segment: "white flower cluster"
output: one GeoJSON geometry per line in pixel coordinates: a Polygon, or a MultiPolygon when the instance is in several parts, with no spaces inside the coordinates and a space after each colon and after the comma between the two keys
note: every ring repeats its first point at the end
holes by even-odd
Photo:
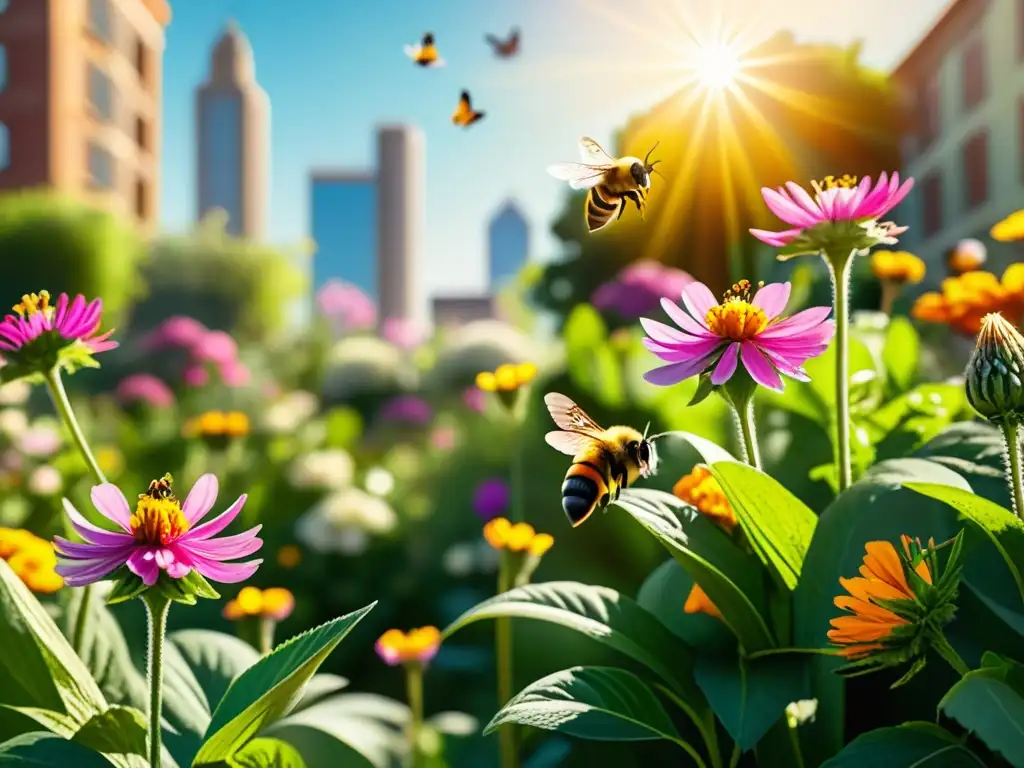
{"type": "Polygon", "coordinates": [[[301,517],[296,526],[297,537],[310,549],[323,553],[333,552],[348,555],[357,555],[367,549],[371,535],[384,535],[394,530],[398,521],[397,514],[386,501],[359,488],[348,487],[334,491],[301,517]]]}

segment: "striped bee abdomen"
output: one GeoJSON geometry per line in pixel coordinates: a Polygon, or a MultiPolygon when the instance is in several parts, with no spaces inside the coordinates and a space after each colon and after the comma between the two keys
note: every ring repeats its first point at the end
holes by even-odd
{"type": "Polygon", "coordinates": [[[562,507],[573,527],[580,525],[592,514],[598,503],[609,492],[603,474],[593,465],[583,462],[577,462],[570,466],[562,487],[562,507]]]}
{"type": "Polygon", "coordinates": [[[611,192],[605,184],[599,184],[589,189],[586,206],[586,217],[588,230],[592,232],[602,228],[608,224],[624,203],[624,199],[619,195],[611,192]]]}

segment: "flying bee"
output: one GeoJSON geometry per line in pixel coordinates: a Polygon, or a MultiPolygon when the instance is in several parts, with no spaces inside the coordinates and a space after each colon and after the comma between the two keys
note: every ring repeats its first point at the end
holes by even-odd
{"type": "Polygon", "coordinates": [[[631,156],[615,159],[606,153],[595,140],[583,136],[579,144],[582,163],[560,163],[548,167],[548,173],[558,179],[569,182],[570,187],[577,190],[588,189],[585,207],[586,222],[590,232],[594,232],[610,224],[617,210],[618,215],[614,220],[620,219],[625,211],[627,200],[634,203],[642,218],[651,181],[651,172],[658,173],[654,168],[660,161],[648,161],[657,144],[649,151],[643,160],[631,156]]]}
{"type": "Polygon", "coordinates": [[[420,45],[408,45],[404,46],[404,50],[407,56],[412,59],[415,64],[422,67],[439,67],[444,66],[445,62],[439,57],[433,33],[428,32],[423,35],[420,45]]]}
{"type": "Polygon", "coordinates": [[[656,472],[658,460],[653,437],[627,426],[613,426],[605,430],[586,414],[580,406],[562,394],[550,393],[545,396],[545,403],[555,423],[560,430],[547,433],[544,439],[551,447],[574,458],[566,474],[562,487],[562,506],[572,526],[577,527],[590,517],[598,505],[605,506],[618,498],[622,488],[626,488],[640,478],[650,477],[656,472]]]}

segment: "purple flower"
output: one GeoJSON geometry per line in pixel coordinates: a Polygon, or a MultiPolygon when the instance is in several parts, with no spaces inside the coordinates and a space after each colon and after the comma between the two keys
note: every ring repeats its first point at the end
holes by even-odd
{"type": "Polygon", "coordinates": [[[262,561],[252,560],[241,563],[223,562],[251,555],[263,545],[257,535],[262,526],[257,526],[242,533],[217,539],[212,538],[225,529],[241,511],[247,497],[243,494],[226,511],[210,521],[196,526],[213,507],[218,494],[218,481],[211,473],[199,478],[182,505],[173,494],[169,477],[151,483],[149,492],[140,495],[134,513],[123,493],[114,484],[106,483],[92,487],[91,498],[96,510],[120,527],[123,532],[112,532],[89,523],[66,498],[62,503],[72,525],[86,543],[75,543],[61,537],[55,537],[58,560],[57,571],[69,586],[82,586],[102,580],[124,564],[149,587],[155,585],[162,571],[172,578],[181,579],[194,569],[209,580],[224,583],[237,583],[252,576],[262,561]]]}
{"type": "Polygon", "coordinates": [[[643,342],[647,349],[669,364],[647,372],[644,378],[654,385],[670,385],[712,369],[711,382],[720,386],[731,378],[741,361],[749,374],[758,384],[777,391],[784,389],[779,373],[801,381],[809,380],[801,365],[824,352],[835,331],[835,321],[827,319],[830,307],[809,308],[785,320],[778,319],[789,299],[791,287],[789,283],[774,283],[761,288],[751,299],[749,282],[743,280],[726,293],[721,304],[704,284],[694,281],[683,290],[682,299],[686,312],[666,298],[661,303],[666,312],[682,331],[656,321],[642,318],[641,323],[648,336],[643,342]]]}
{"type": "Polygon", "coordinates": [[[133,374],[121,380],[116,389],[116,397],[124,404],[141,402],[156,408],[168,408],[173,406],[175,400],[172,390],[159,378],[149,374],[133,374]]]}
{"type": "Polygon", "coordinates": [[[372,299],[357,286],[338,280],[330,280],[318,291],[316,299],[321,312],[343,331],[361,330],[372,327],[376,322],[376,308],[372,299]]]}
{"type": "Polygon", "coordinates": [[[622,271],[615,279],[600,286],[591,297],[591,303],[597,308],[603,311],[615,311],[625,319],[634,319],[654,310],[662,298],[680,295],[683,288],[694,281],[693,277],[684,271],[668,267],[651,260],[644,260],[631,265],[622,271]]]}
{"type": "Polygon", "coordinates": [[[382,337],[387,341],[404,350],[414,349],[424,342],[426,335],[423,328],[416,322],[405,318],[391,317],[385,319],[381,331],[382,337]]]}
{"type": "Polygon", "coordinates": [[[192,349],[192,353],[195,359],[202,362],[208,362],[223,366],[232,363],[236,360],[238,351],[236,342],[230,335],[223,331],[208,331],[198,338],[192,349]]]}
{"type": "Polygon", "coordinates": [[[462,397],[465,406],[470,410],[477,413],[484,413],[486,409],[487,397],[486,393],[474,385],[464,390],[462,397]]]}
{"type": "Polygon", "coordinates": [[[473,507],[477,515],[485,521],[491,520],[504,514],[510,505],[510,489],[505,480],[498,478],[492,478],[482,482],[476,489],[473,500],[473,507]]]}
{"type": "Polygon", "coordinates": [[[429,403],[419,397],[412,395],[399,395],[386,402],[379,412],[379,418],[384,421],[418,425],[428,424],[433,419],[433,411],[429,403]]]}
{"type": "Polygon", "coordinates": [[[186,316],[171,316],[150,333],[143,343],[144,347],[151,351],[172,347],[182,348],[191,350],[208,331],[204,325],[193,318],[186,316]]]}

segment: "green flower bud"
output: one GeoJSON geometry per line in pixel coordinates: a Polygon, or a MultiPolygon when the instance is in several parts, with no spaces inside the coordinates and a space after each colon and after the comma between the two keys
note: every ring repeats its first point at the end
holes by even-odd
{"type": "Polygon", "coordinates": [[[991,313],[984,317],[975,348],[965,372],[966,395],[973,408],[982,416],[990,421],[1001,423],[1008,421],[1018,423],[1024,422],[1024,339],[1014,326],[997,313],[991,313]]]}

